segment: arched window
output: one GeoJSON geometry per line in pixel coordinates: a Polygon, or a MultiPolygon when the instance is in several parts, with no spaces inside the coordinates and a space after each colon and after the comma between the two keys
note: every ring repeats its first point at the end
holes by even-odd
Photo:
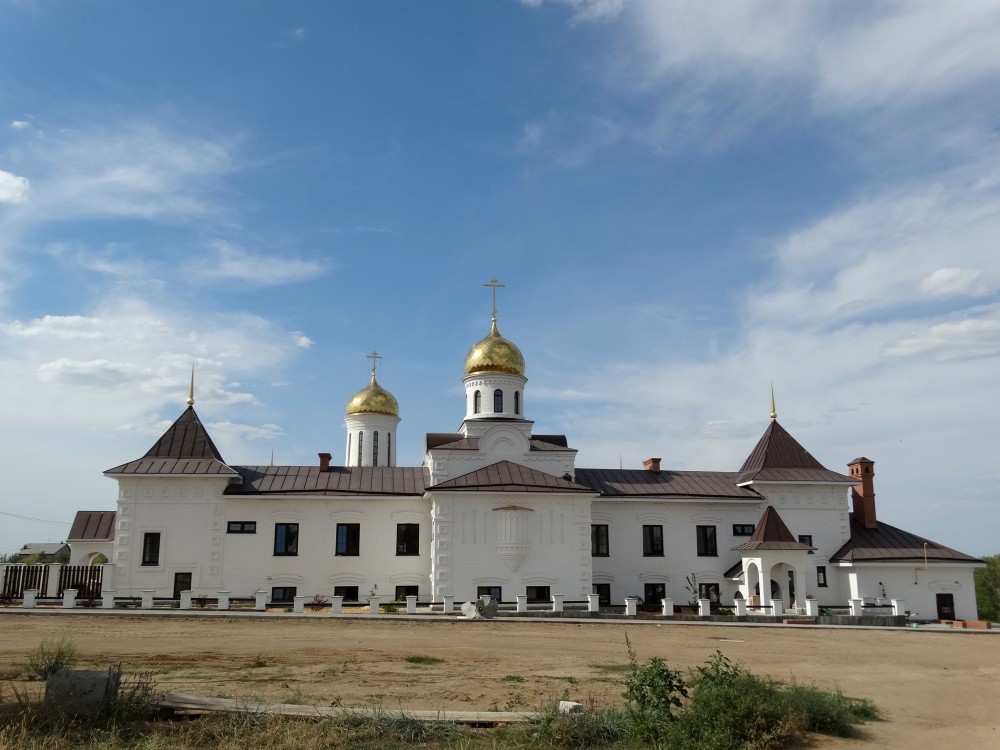
{"type": "Polygon", "coordinates": [[[360,431],[359,434],[358,449],[357,456],[357,465],[362,466],[363,445],[363,431],[360,431]]]}
{"type": "Polygon", "coordinates": [[[373,436],[373,443],[372,452],[373,450],[372,466],[378,466],[378,431],[374,431],[373,436]]]}
{"type": "Polygon", "coordinates": [[[478,389],[474,393],[473,412],[477,414],[481,412],[481,393],[478,389]]]}
{"type": "Polygon", "coordinates": [[[520,392],[515,390],[514,399],[514,412],[516,415],[520,415],[520,392]]]}
{"type": "Polygon", "coordinates": [[[497,388],[494,392],[494,405],[493,409],[494,413],[503,413],[503,391],[497,388]]]}
{"type": "Polygon", "coordinates": [[[350,432],[348,435],[348,441],[345,462],[349,464],[351,452],[352,442],[352,435],[350,432]]]}
{"type": "Polygon", "coordinates": [[[392,455],[392,445],[391,432],[387,432],[386,438],[387,448],[387,455],[386,466],[393,466],[392,455]]]}

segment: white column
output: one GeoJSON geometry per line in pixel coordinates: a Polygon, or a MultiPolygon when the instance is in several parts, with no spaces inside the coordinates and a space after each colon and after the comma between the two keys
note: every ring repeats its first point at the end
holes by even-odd
{"type": "Polygon", "coordinates": [[[850,614],[853,616],[861,616],[863,613],[863,599],[849,599],[850,614]]]}
{"type": "Polygon", "coordinates": [[[192,591],[188,590],[179,592],[179,610],[190,610],[192,607],[192,591]]]}
{"type": "Polygon", "coordinates": [[[805,612],[807,616],[814,617],[818,615],[818,601],[814,599],[805,599],[805,612]]]}
{"type": "Polygon", "coordinates": [[[331,615],[338,615],[342,613],[343,597],[342,595],[335,595],[331,597],[331,615]]]}
{"type": "Polygon", "coordinates": [[[735,612],[736,616],[743,617],[747,615],[747,600],[743,598],[734,598],[735,612]]]}
{"type": "Polygon", "coordinates": [[[36,608],[38,591],[37,589],[24,589],[22,605],[24,609],[31,609],[36,608]]]}
{"type": "Polygon", "coordinates": [[[516,600],[516,612],[522,613],[527,611],[527,594],[520,594],[515,596],[516,600]]]}
{"type": "Polygon", "coordinates": [[[75,608],[76,605],[77,589],[65,589],[63,593],[63,607],[69,609],[75,608]]]}
{"type": "Polygon", "coordinates": [[[772,599],[770,603],[771,603],[771,611],[772,615],[779,617],[784,614],[784,599],[772,599]]]}
{"type": "Polygon", "coordinates": [[[662,604],[662,616],[667,617],[673,617],[675,612],[674,609],[674,602],[672,598],[664,598],[661,600],[662,604]]]}
{"type": "Polygon", "coordinates": [[[268,591],[259,590],[254,593],[255,601],[255,611],[266,611],[268,591]]]}
{"type": "Polygon", "coordinates": [[[406,601],[406,614],[416,614],[416,606],[418,597],[415,595],[408,595],[405,597],[406,601]]]}
{"type": "Polygon", "coordinates": [[[441,594],[442,602],[442,611],[445,613],[450,613],[454,611],[454,604],[455,596],[453,595],[441,594]]]}
{"type": "Polygon", "coordinates": [[[898,616],[902,616],[906,614],[905,605],[905,599],[890,599],[892,607],[893,615],[898,616]]]}
{"type": "Polygon", "coordinates": [[[600,597],[599,594],[594,594],[592,593],[587,595],[588,601],[588,612],[599,612],[599,601],[600,597]]]}
{"type": "Polygon", "coordinates": [[[297,595],[293,597],[293,613],[303,613],[306,600],[309,598],[304,595],[297,595]]]}
{"type": "Polygon", "coordinates": [[[115,589],[102,588],[102,609],[113,609],[115,605],[115,589]]]}
{"type": "Polygon", "coordinates": [[[230,610],[230,591],[217,591],[218,599],[217,610],[230,610]]]}
{"type": "Polygon", "coordinates": [[[141,609],[148,610],[153,608],[153,598],[156,590],[141,590],[141,609]]]}
{"type": "Polygon", "coordinates": [[[562,612],[564,608],[564,594],[551,594],[552,606],[552,612],[562,612]]]}
{"type": "Polygon", "coordinates": [[[705,617],[710,616],[711,612],[711,599],[698,599],[698,610],[699,616],[705,617]]]}
{"type": "Polygon", "coordinates": [[[625,612],[626,616],[636,616],[637,598],[629,596],[625,600],[625,612]]]}
{"type": "Polygon", "coordinates": [[[368,598],[369,604],[369,614],[372,616],[378,616],[380,613],[380,605],[381,597],[377,596],[373,596],[368,598]]]}

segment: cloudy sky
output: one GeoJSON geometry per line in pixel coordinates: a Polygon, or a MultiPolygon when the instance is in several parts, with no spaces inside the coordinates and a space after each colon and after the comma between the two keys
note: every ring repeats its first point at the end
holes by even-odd
{"type": "Polygon", "coordinates": [[[529,367],[525,409],[539,433],[567,433],[583,467],[632,466],[658,455],[668,468],[736,470],[767,425],[772,380],[781,423],[826,466],[838,471],[859,454],[876,460],[879,518],[975,555],[1000,553],[1000,44],[1000,2],[983,0],[808,3],[774,0],[706,4],[667,0],[442,0],[438,2],[171,2],[0,0],[0,466],[0,551],[64,537],[76,509],[114,508],[117,489],[102,471],[143,454],[184,407],[190,368],[195,365],[197,409],[229,463],[313,464],[320,450],[344,456],[343,406],[367,382],[370,351],[384,354],[379,378],[402,405],[399,463],[420,464],[423,432],[456,430],[464,413],[461,380],[464,353],[488,330],[491,303],[486,280],[500,278],[499,329],[521,347],[529,367]]]}

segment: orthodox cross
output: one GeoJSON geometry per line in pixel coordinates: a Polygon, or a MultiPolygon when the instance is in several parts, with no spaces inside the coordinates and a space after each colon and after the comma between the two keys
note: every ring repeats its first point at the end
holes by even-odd
{"type": "Polygon", "coordinates": [[[376,371],[378,362],[376,361],[383,358],[376,350],[371,353],[366,357],[372,360],[372,369],[371,367],[372,378],[374,379],[376,375],[376,371]]]}
{"type": "Polygon", "coordinates": [[[495,321],[497,312],[496,305],[496,289],[505,287],[505,284],[499,283],[495,276],[490,282],[482,284],[483,286],[492,287],[492,299],[493,301],[492,316],[495,321]]]}

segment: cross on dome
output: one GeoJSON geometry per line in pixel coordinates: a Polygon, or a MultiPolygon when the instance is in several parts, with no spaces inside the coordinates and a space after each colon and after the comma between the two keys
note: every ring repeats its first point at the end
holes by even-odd
{"type": "Polygon", "coordinates": [[[373,380],[375,379],[377,370],[378,360],[380,360],[384,357],[377,352],[377,350],[373,350],[371,354],[365,356],[373,361],[372,362],[371,372],[373,380]]]}
{"type": "Polygon", "coordinates": [[[497,279],[494,277],[488,282],[482,285],[486,287],[492,287],[492,318],[494,322],[497,316],[496,297],[496,292],[497,288],[504,288],[506,284],[499,283],[497,279]]]}

